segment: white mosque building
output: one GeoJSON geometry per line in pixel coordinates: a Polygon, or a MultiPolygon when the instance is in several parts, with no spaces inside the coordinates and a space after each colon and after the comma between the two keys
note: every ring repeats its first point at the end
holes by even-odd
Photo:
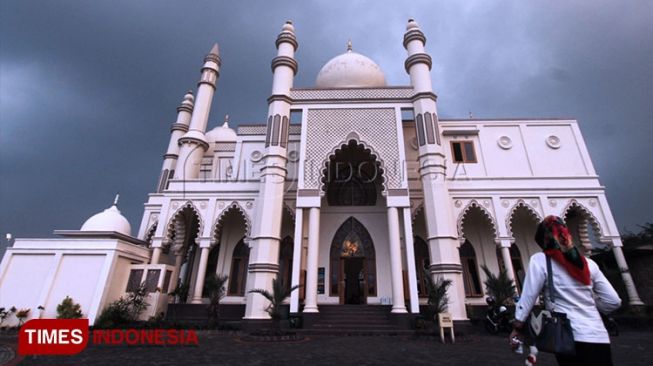
{"type": "Polygon", "coordinates": [[[277,54],[272,60],[272,89],[266,123],[231,128],[228,122],[208,129],[209,113],[220,73],[221,61],[217,43],[205,58],[196,92],[186,94],[178,109],[156,191],[149,195],[138,231],[133,231],[115,205],[87,220],[79,231],[57,231],[61,239],[17,239],[0,264],[0,307],[32,308],[31,317],[54,317],[57,304],[69,294],[92,322],[105,306],[144,281],[152,292],[147,316],[165,310],[171,298],[165,294],[178,286],[188,287],[188,304],[208,303],[201,289],[208,274],[217,273],[229,275],[224,306],[240,306],[245,323],[268,319],[266,299],[247,290],[271,287],[272,279],[279,275],[286,285],[303,285],[290,297],[290,313],[318,318],[322,307],[352,304],[383,305],[392,316],[404,317],[419,313],[419,304],[425,304],[424,274],[451,279],[449,311],[455,320],[468,320],[468,305],[484,305],[483,264],[495,273],[504,267],[519,287],[530,256],[539,250],[533,239],[537,222],[547,215],[559,215],[569,223],[578,245],[587,255],[594,249],[611,248],[622,273],[630,304],[641,304],[622,251],[620,236],[576,119],[440,119],[430,73],[432,60],[425,48],[426,38],[416,21],[408,21],[403,42],[407,55],[403,65],[411,81],[405,86],[387,86],[383,71],[370,59],[349,48],[323,65],[313,87],[295,88],[292,83],[299,66],[294,56],[299,46],[292,23],[286,22],[276,40],[277,54]]]}

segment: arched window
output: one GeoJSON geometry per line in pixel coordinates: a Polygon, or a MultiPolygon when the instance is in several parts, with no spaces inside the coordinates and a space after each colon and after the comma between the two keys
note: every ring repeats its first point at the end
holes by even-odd
{"type": "Polygon", "coordinates": [[[293,238],[287,235],[282,241],[280,245],[279,264],[279,269],[278,276],[283,280],[283,284],[285,289],[289,289],[290,288],[292,272],[293,254],[293,238]]]}
{"type": "Polygon", "coordinates": [[[244,237],[238,243],[234,249],[233,254],[229,279],[228,295],[235,296],[244,296],[247,277],[247,271],[249,260],[249,255],[250,249],[244,242],[244,237]]]}
{"type": "Polygon", "coordinates": [[[414,241],[415,258],[416,266],[416,273],[418,285],[418,293],[419,297],[428,297],[428,292],[426,284],[426,275],[425,271],[429,271],[430,261],[429,251],[428,247],[426,243],[421,237],[415,236],[414,241]]]}
{"type": "Polygon", "coordinates": [[[479,277],[478,266],[474,249],[471,243],[467,239],[464,244],[459,249],[460,257],[463,270],[463,275],[465,294],[468,297],[478,297],[483,296],[481,281],[479,277]]]}
{"type": "MultiPolygon", "coordinates": [[[[512,244],[510,248],[511,263],[512,263],[516,285],[518,292],[521,292],[525,275],[525,273],[521,258],[520,252],[516,244],[512,244]]],[[[497,247],[496,251],[500,270],[505,270],[505,266],[501,252],[501,248],[497,247]]]]}

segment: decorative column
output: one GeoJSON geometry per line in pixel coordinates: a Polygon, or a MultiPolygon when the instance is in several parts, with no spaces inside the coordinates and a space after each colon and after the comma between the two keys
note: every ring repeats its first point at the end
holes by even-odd
{"type": "Polygon", "coordinates": [[[410,312],[414,314],[419,314],[419,299],[417,287],[416,265],[414,247],[412,225],[412,220],[410,207],[403,208],[403,217],[404,231],[406,255],[410,303],[410,312]]]}
{"type": "MultiPolygon", "coordinates": [[[[248,280],[248,287],[271,290],[273,281],[278,273],[279,250],[283,201],[285,190],[290,104],[290,90],[293,84],[293,79],[298,67],[293,55],[298,47],[291,21],[287,22],[276,39],[277,55],[272,61],[273,78],[272,93],[268,100],[269,104],[264,160],[264,165],[261,169],[259,192],[256,202],[256,217],[253,223],[248,280]]],[[[246,309],[244,318],[252,320],[261,319],[269,319],[267,312],[268,301],[260,295],[247,293],[246,309]]]]}
{"type": "Polygon", "coordinates": [[[194,105],[194,97],[192,91],[188,91],[185,95],[183,100],[177,110],[178,114],[177,119],[171,126],[171,135],[168,148],[165,155],[159,184],[157,188],[157,192],[161,192],[167,188],[168,180],[173,177],[179,153],[179,139],[188,131],[194,105]]]}
{"type": "Polygon", "coordinates": [[[151,259],[150,264],[159,264],[160,258],[162,252],[162,248],[159,246],[155,247],[153,247],[152,255],[151,259]]]}
{"type": "Polygon", "coordinates": [[[399,232],[400,228],[397,207],[388,207],[388,214],[387,212],[388,224],[389,241],[391,272],[392,294],[393,302],[391,313],[406,313],[404,298],[402,268],[402,258],[400,244],[400,236],[399,232]]]}
{"type": "Polygon", "coordinates": [[[174,175],[175,179],[195,179],[199,177],[200,166],[203,155],[208,148],[208,143],[204,135],[206,128],[213,98],[216,88],[216,84],[219,77],[219,71],[221,64],[221,60],[219,56],[218,44],[216,43],[204,60],[204,64],[201,71],[201,78],[198,84],[198,89],[188,131],[179,140],[179,158],[176,165],[174,175]]]}
{"type": "Polygon", "coordinates": [[[316,207],[312,207],[309,211],[308,238],[307,259],[307,275],[306,284],[304,313],[315,313],[319,312],[317,305],[317,283],[319,241],[320,221],[320,208],[316,207]]]}
{"type": "Polygon", "coordinates": [[[200,258],[194,291],[193,296],[192,303],[197,304],[202,304],[202,294],[205,280],[208,261],[210,249],[210,240],[202,240],[200,243],[200,250],[201,248],[200,258]]]}
{"type": "Polygon", "coordinates": [[[503,261],[505,270],[509,279],[512,280],[515,285],[517,284],[516,277],[512,263],[512,257],[511,259],[510,249],[512,245],[512,241],[509,239],[500,239],[499,245],[502,259],[503,261]]]}
{"type": "Polygon", "coordinates": [[[453,209],[446,179],[446,154],[441,142],[436,105],[436,96],[433,92],[430,72],[432,61],[430,56],[425,51],[426,38],[416,22],[411,19],[408,23],[403,44],[408,54],[405,64],[405,68],[410,77],[415,94],[412,99],[417,133],[419,161],[419,173],[424,195],[424,207],[431,262],[430,272],[434,276],[441,276],[452,281],[452,285],[449,289],[449,311],[455,320],[467,319],[464,301],[465,297],[460,258],[458,250],[459,244],[455,221],[453,217],[453,209]]]}
{"type": "Polygon", "coordinates": [[[629,305],[642,306],[645,305],[640,298],[631,275],[629,271],[629,268],[622,250],[623,245],[620,238],[614,238],[613,241],[612,251],[619,269],[621,273],[622,279],[625,285],[628,296],[629,305]]]}
{"type": "MultiPolygon", "coordinates": [[[[301,266],[303,235],[303,208],[297,207],[295,211],[295,224],[294,237],[293,258],[293,262],[291,282],[291,287],[295,286],[300,284],[301,266]]],[[[290,303],[290,313],[299,313],[299,289],[291,292],[290,303]]]]}

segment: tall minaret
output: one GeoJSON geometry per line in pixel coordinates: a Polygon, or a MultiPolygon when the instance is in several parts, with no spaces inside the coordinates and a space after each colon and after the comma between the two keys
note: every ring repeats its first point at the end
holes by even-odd
{"type": "Polygon", "coordinates": [[[405,66],[415,92],[413,104],[419,149],[419,172],[423,190],[427,232],[431,258],[430,273],[435,276],[442,276],[452,281],[449,310],[457,321],[467,318],[464,303],[459,300],[465,298],[456,226],[451,207],[451,202],[446,180],[446,165],[444,149],[441,143],[436,105],[436,96],[433,92],[430,71],[432,64],[431,58],[425,51],[426,38],[416,22],[411,18],[407,26],[403,44],[408,53],[405,66]]]}
{"type": "Polygon", "coordinates": [[[178,114],[176,120],[171,127],[171,135],[168,148],[164,157],[161,176],[157,190],[158,193],[166,189],[168,180],[174,176],[175,168],[179,153],[179,140],[189,129],[189,125],[194,105],[194,97],[192,91],[188,91],[184,96],[183,100],[177,109],[178,114]]]}
{"type": "MultiPolygon", "coordinates": [[[[294,58],[294,54],[298,46],[292,23],[288,20],[276,40],[277,55],[272,61],[273,80],[272,93],[269,99],[265,158],[265,164],[261,171],[261,180],[258,197],[256,201],[256,215],[252,230],[248,283],[247,288],[271,289],[273,280],[278,272],[279,247],[286,173],[290,104],[289,95],[298,66],[294,58]]],[[[261,295],[248,293],[245,319],[270,319],[265,310],[268,302],[261,295]]]]}
{"type": "Polygon", "coordinates": [[[215,92],[221,64],[221,60],[219,56],[218,44],[216,42],[204,60],[204,64],[201,70],[201,78],[198,84],[197,96],[195,100],[194,107],[189,125],[189,129],[179,140],[179,157],[175,169],[174,179],[193,179],[198,178],[199,174],[201,161],[205,151],[209,148],[204,133],[205,133],[212,101],[215,92]]]}

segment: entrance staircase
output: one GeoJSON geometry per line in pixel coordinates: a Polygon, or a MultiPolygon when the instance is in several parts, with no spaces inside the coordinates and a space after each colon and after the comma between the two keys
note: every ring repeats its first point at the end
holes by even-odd
{"type": "Polygon", "coordinates": [[[319,305],[319,313],[315,314],[303,314],[312,317],[310,324],[305,324],[304,329],[297,329],[298,333],[309,335],[336,335],[340,336],[355,335],[363,336],[376,335],[410,335],[414,334],[414,330],[399,324],[406,324],[396,320],[394,314],[391,314],[391,306],[383,305],[319,305]]]}

